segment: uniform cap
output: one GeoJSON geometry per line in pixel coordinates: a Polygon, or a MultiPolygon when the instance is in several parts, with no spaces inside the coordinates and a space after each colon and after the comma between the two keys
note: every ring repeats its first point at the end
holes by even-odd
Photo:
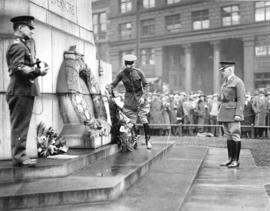
{"type": "Polygon", "coordinates": [[[33,23],[34,17],[32,16],[19,16],[12,18],[10,21],[14,24],[22,24],[26,25],[30,27],[30,29],[34,29],[33,23]]]}
{"type": "Polygon", "coordinates": [[[220,65],[219,71],[223,71],[224,69],[224,68],[232,66],[236,65],[235,64],[235,62],[231,61],[222,61],[219,63],[220,65]]]}
{"type": "Polygon", "coordinates": [[[136,56],[131,54],[128,54],[123,57],[124,61],[133,62],[137,60],[137,57],[136,56]]]}

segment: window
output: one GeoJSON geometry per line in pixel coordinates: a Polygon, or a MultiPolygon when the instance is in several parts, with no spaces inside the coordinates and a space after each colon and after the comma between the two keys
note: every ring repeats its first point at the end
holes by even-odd
{"type": "Polygon", "coordinates": [[[135,54],[134,50],[124,50],[126,51],[121,51],[120,54],[120,61],[121,65],[120,66],[124,65],[124,61],[123,57],[128,54],[135,54]]]}
{"type": "Polygon", "coordinates": [[[234,6],[223,7],[221,10],[222,20],[222,26],[226,26],[235,25],[240,23],[240,18],[239,7],[238,5],[234,5],[234,6]]]}
{"type": "Polygon", "coordinates": [[[132,28],[132,24],[130,23],[122,23],[124,24],[120,24],[120,30],[119,28],[120,32],[120,38],[123,39],[128,39],[132,37],[132,33],[131,32],[132,28]]]}
{"type": "Polygon", "coordinates": [[[255,46],[255,54],[257,57],[261,56],[265,56],[270,55],[269,53],[270,49],[270,46],[255,46]]]}
{"type": "Polygon", "coordinates": [[[257,57],[266,56],[270,56],[270,36],[260,36],[262,37],[258,37],[255,43],[255,56],[257,57]]]}
{"type": "Polygon", "coordinates": [[[155,0],[143,0],[143,8],[146,8],[147,9],[155,7],[155,0]]]}
{"type": "Polygon", "coordinates": [[[268,1],[262,1],[260,2],[255,2],[255,20],[256,22],[265,21],[269,21],[270,19],[270,2],[268,1]]]}
{"type": "Polygon", "coordinates": [[[99,39],[104,39],[106,38],[107,22],[106,24],[107,20],[107,17],[106,12],[102,12],[98,13],[94,13],[93,16],[93,29],[94,33],[97,37],[99,39]]]}
{"type": "Polygon", "coordinates": [[[165,17],[166,30],[169,32],[179,32],[181,28],[181,18],[180,14],[176,14],[178,15],[173,15],[165,17]]]}
{"type": "Polygon", "coordinates": [[[261,73],[256,73],[254,74],[255,78],[255,86],[256,90],[258,88],[265,88],[269,89],[270,87],[270,73],[268,72],[259,72],[261,73]]]}
{"type": "Polygon", "coordinates": [[[153,19],[149,19],[141,21],[141,34],[145,36],[146,35],[154,35],[155,31],[155,20],[153,19]]]}
{"type": "Polygon", "coordinates": [[[141,65],[153,65],[155,64],[154,57],[154,49],[150,48],[146,48],[148,49],[141,49],[140,53],[141,57],[141,65]]]}
{"type": "Polygon", "coordinates": [[[208,10],[202,10],[200,11],[192,12],[192,16],[193,28],[195,30],[206,29],[210,27],[209,15],[208,10]]]}
{"type": "Polygon", "coordinates": [[[131,0],[120,0],[120,11],[121,13],[125,13],[131,11],[132,9],[132,4],[131,0]]]}
{"type": "Polygon", "coordinates": [[[167,4],[173,4],[178,3],[182,0],[167,0],[167,4]]]}

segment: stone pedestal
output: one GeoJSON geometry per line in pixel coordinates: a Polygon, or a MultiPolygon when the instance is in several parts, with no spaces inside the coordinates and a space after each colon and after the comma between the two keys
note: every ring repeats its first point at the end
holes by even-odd
{"type": "Polygon", "coordinates": [[[5,98],[5,94],[9,82],[9,78],[5,55],[13,33],[12,24],[9,18],[22,15],[31,15],[35,17],[34,26],[35,24],[34,37],[36,43],[37,59],[48,62],[50,69],[47,75],[39,79],[40,85],[41,95],[36,99],[27,141],[27,154],[32,157],[37,156],[36,141],[36,128],[41,120],[47,125],[51,126],[58,132],[62,131],[63,121],[60,115],[56,94],[56,87],[58,74],[63,60],[63,53],[72,45],[77,45],[79,51],[85,55],[85,61],[97,77],[96,52],[92,29],[91,1],[87,0],[0,0],[0,12],[1,16],[0,21],[0,102],[0,159],[11,159],[10,142],[10,128],[8,107],[5,98]]]}

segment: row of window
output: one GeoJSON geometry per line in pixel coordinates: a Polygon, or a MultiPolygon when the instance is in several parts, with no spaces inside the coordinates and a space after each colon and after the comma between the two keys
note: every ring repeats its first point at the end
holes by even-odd
{"type": "MultiPolygon", "coordinates": [[[[240,12],[239,5],[232,5],[232,6],[221,7],[221,14],[222,26],[228,26],[240,24],[240,12]]],[[[210,29],[209,10],[205,9],[207,10],[203,10],[192,12],[191,16],[192,18],[192,26],[193,30],[210,29]]],[[[93,29],[95,34],[99,36],[99,39],[103,39],[106,37],[107,25],[107,17],[106,12],[102,12],[93,14],[93,29]]],[[[255,22],[270,21],[270,2],[255,2],[255,22]]],[[[165,16],[165,23],[166,31],[170,33],[174,33],[180,31],[182,27],[181,14],[174,14],[176,15],[165,16]]],[[[141,36],[155,35],[155,18],[143,20],[141,22],[141,36]]],[[[132,38],[132,22],[128,22],[119,25],[119,29],[120,39],[128,39],[132,38]]],[[[142,1],[149,5],[154,5],[154,0],[142,1]]],[[[168,1],[168,3],[176,3],[176,1],[168,1]]],[[[129,0],[121,0],[124,1],[129,2],[129,0]]]]}
{"type": "MultiPolygon", "coordinates": [[[[145,49],[141,49],[140,51],[140,55],[141,61],[140,65],[154,65],[155,63],[155,58],[154,60],[155,54],[155,52],[153,48],[147,48],[145,49]]],[[[260,44],[257,46],[255,46],[255,56],[259,57],[264,56],[270,56],[270,44],[263,44],[265,45],[260,44]]],[[[120,60],[122,63],[123,65],[123,57],[127,54],[135,54],[135,51],[133,50],[129,50],[127,51],[121,51],[120,54],[120,60]]]]}
{"type": "MultiPolygon", "coordinates": [[[[120,12],[122,13],[126,13],[132,11],[132,0],[120,0],[120,12]]],[[[142,0],[142,2],[139,2],[143,4],[141,5],[137,5],[140,7],[142,6],[144,8],[142,9],[147,9],[154,8],[156,5],[156,0],[142,0]]],[[[166,0],[166,4],[168,5],[178,3],[182,0],[166,0]]]]}

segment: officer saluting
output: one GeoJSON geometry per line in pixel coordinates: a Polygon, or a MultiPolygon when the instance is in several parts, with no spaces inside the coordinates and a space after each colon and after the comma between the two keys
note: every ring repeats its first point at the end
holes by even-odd
{"type": "Polygon", "coordinates": [[[239,158],[241,147],[240,134],[241,136],[241,127],[240,123],[243,119],[243,112],[245,100],[245,87],[243,81],[238,77],[234,74],[235,66],[235,62],[220,62],[221,68],[219,69],[225,80],[221,88],[221,103],[217,119],[219,122],[223,123],[224,128],[224,132],[227,138],[227,147],[229,160],[219,165],[223,166],[227,166],[229,168],[235,168],[240,165],[239,158]]]}
{"type": "Polygon", "coordinates": [[[26,145],[27,135],[31,118],[34,103],[34,99],[39,93],[39,87],[36,78],[39,76],[43,76],[47,74],[48,67],[46,66],[41,67],[35,62],[30,49],[28,43],[32,38],[34,28],[33,23],[34,17],[30,16],[19,16],[11,19],[14,31],[14,38],[6,53],[7,64],[10,77],[10,82],[7,90],[6,97],[10,112],[11,130],[11,141],[13,165],[16,166],[20,166],[24,165],[33,166],[36,164],[36,160],[30,159],[26,156],[26,145]]]}

